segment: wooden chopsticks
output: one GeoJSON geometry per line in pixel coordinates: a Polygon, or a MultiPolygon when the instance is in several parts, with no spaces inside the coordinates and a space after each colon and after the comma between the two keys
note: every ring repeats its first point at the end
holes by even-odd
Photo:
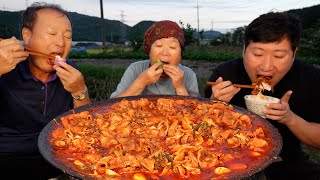
{"type": "Polygon", "coordinates": [[[29,52],[29,54],[35,55],[36,56],[45,57],[51,59],[53,59],[53,61],[56,57],[55,56],[46,54],[39,51],[34,50],[27,47],[25,47],[25,50],[29,52]]]}
{"type": "MultiPolygon", "coordinates": [[[[32,48],[25,47],[25,50],[29,52],[29,54],[31,54],[37,56],[48,58],[54,60],[55,60],[56,57],[52,55],[47,54],[42,52],[31,49],[32,48]]],[[[0,38],[0,41],[4,39],[0,38]]]]}
{"type": "MultiPolygon", "coordinates": [[[[254,89],[255,87],[251,85],[247,85],[237,84],[232,84],[232,86],[242,88],[249,88],[254,89]]],[[[217,82],[209,82],[208,80],[207,85],[209,86],[216,85],[219,83],[217,82]]]]}

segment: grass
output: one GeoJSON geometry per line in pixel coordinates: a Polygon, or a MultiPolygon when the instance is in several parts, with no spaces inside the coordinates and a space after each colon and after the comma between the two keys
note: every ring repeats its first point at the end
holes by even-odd
{"type": "Polygon", "coordinates": [[[92,102],[104,100],[108,99],[113,91],[115,91],[118,84],[125,70],[124,68],[113,68],[109,66],[103,65],[93,65],[85,63],[79,63],[80,70],[85,78],[86,83],[88,87],[89,95],[92,102]]]}
{"type": "Polygon", "coordinates": [[[310,159],[319,164],[320,164],[320,149],[313,148],[305,145],[302,145],[302,148],[307,155],[308,155],[310,159]]]}

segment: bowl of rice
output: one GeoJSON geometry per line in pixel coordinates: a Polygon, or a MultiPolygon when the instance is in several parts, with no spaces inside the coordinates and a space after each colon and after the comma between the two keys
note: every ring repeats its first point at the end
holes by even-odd
{"type": "Polygon", "coordinates": [[[266,107],[267,104],[272,103],[279,103],[280,101],[280,99],[273,97],[269,96],[265,96],[259,93],[260,94],[254,95],[245,95],[244,97],[246,106],[248,110],[252,112],[265,118],[265,114],[263,112],[266,107]]]}

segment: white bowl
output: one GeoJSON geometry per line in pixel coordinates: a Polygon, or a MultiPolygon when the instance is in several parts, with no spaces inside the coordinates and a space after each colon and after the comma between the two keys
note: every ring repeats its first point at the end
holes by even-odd
{"type": "Polygon", "coordinates": [[[263,112],[266,107],[265,106],[270,103],[279,103],[280,101],[280,99],[273,97],[269,96],[265,96],[265,99],[262,99],[260,98],[256,95],[245,95],[244,97],[246,106],[248,110],[257,114],[265,118],[265,114],[263,112]]]}

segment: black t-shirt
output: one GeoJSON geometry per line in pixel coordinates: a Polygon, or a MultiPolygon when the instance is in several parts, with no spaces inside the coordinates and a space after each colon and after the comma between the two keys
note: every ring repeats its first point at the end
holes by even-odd
{"type": "MultiPolygon", "coordinates": [[[[274,88],[274,93],[266,91],[263,94],[279,98],[281,98],[288,90],[292,90],[293,92],[289,101],[290,108],[293,112],[307,121],[320,123],[320,111],[319,107],[320,97],[320,70],[306,63],[299,60],[295,60],[292,67],[289,71],[274,88]]],[[[269,120],[279,131],[283,140],[283,147],[280,155],[284,164],[292,164],[307,159],[301,149],[300,142],[286,126],[275,121],[269,120]]],[[[212,71],[209,81],[216,81],[217,78],[221,76],[225,82],[225,80],[229,80],[235,84],[250,84],[252,83],[248,75],[245,70],[242,59],[236,59],[225,62],[212,71]]],[[[244,95],[251,94],[251,89],[243,89],[233,97],[229,103],[236,106],[245,107],[244,95]]],[[[209,99],[212,93],[211,87],[207,86],[205,90],[205,97],[209,99]]]]}

